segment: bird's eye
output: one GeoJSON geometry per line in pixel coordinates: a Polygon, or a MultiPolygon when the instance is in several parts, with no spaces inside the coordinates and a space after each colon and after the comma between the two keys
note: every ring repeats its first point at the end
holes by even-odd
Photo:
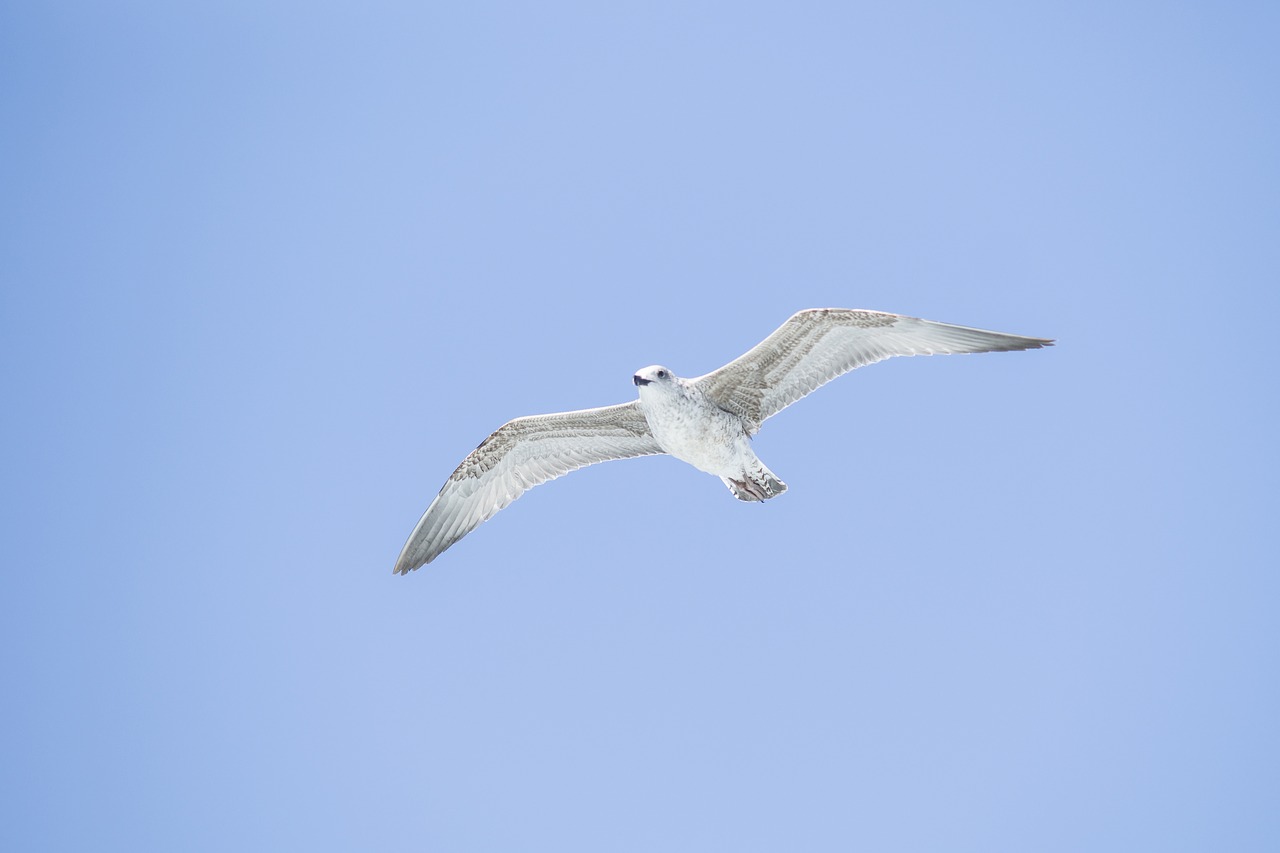
{"type": "Polygon", "coordinates": [[[660,379],[665,379],[668,373],[664,370],[659,370],[656,375],[660,379]]]}

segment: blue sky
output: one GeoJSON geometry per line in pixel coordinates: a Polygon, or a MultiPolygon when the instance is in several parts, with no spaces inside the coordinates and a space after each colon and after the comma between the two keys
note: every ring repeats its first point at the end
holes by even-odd
{"type": "Polygon", "coordinates": [[[15,850],[914,850],[989,851],[1274,850],[1280,841],[1280,633],[1273,519],[1277,471],[1271,325],[1280,308],[1280,130],[1277,7],[1266,3],[124,4],[10,4],[0,15],[0,364],[4,401],[0,674],[5,685],[0,847],[15,850]],[[693,376],[740,355],[800,307],[868,307],[1059,340],[1047,351],[892,361],[847,376],[769,422],[755,448],[791,491],[762,506],[740,504],[713,478],[663,457],[600,465],[534,490],[421,572],[394,578],[389,570],[419,515],[462,456],[509,417],[631,400],[633,370],[656,361],[693,376]]]}

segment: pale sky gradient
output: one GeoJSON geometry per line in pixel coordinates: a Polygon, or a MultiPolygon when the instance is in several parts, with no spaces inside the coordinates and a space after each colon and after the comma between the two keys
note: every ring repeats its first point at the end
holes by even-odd
{"type": "Polygon", "coordinates": [[[0,849],[66,851],[1125,851],[1280,849],[1280,584],[1274,542],[1277,480],[1273,322],[1280,313],[1280,8],[1273,3],[78,3],[8,4],[0,14],[0,371],[2,407],[0,849]],[[696,376],[742,353],[800,307],[875,308],[1060,341],[1047,351],[897,360],[854,372],[768,422],[755,448],[791,490],[762,506],[737,503],[717,480],[667,458],[600,465],[534,490],[419,573],[393,578],[395,555],[447,475],[482,438],[510,417],[632,400],[631,372],[653,362],[696,376]]]}

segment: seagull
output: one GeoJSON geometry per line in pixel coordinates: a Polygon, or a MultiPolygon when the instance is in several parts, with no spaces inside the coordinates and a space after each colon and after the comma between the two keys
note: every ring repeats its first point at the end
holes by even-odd
{"type": "Polygon", "coordinates": [[[633,375],[639,399],[619,405],[516,418],[492,433],[457,467],[419,521],[398,558],[393,571],[401,575],[425,565],[533,487],[586,466],[612,460],[666,453],[722,480],[737,500],[762,502],[781,495],[788,488],[753,452],[750,441],[767,419],[841,374],[891,357],[1036,349],[1054,344],[1052,340],[1000,333],[871,310],[821,308],[798,311],[761,343],[719,369],[697,378],[681,378],[663,365],[646,366],[633,375]]]}

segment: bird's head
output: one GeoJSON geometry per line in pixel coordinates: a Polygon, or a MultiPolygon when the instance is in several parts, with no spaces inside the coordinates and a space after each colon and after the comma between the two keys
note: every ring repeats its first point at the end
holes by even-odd
{"type": "Polygon", "coordinates": [[[670,370],[660,365],[653,365],[637,371],[633,377],[634,384],[642,389],[650,386],[661,387],[670,387],[674,382],[676,378],[670,370]]]}

